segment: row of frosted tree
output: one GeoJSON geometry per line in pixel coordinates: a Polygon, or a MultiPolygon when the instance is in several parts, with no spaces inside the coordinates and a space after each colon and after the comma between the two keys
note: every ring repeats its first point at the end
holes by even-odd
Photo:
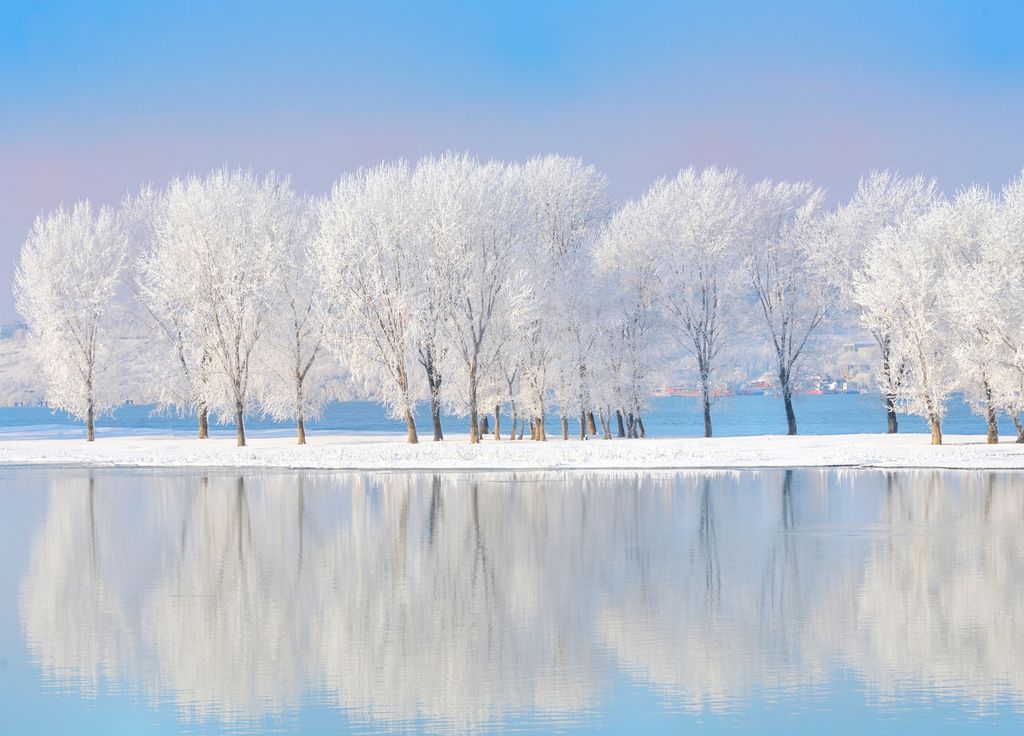
{"type": "Polygon", "coordinates": [[[829,211],[823,191],[806,182],[748,182],[732,169],[685,170],[615,210],[603,174],[576,158],[546,155],[520,165],[449,154],[409,164],[400,161],[344,175],[325,197],[309,198],[295,194],[287,179],[225,169],[173,181],[162,191],[146,186],[118,207],[94,210],[87,201],[38,217],[25,243],[15,281],[16,304],[29,325],[29,344],[47,382],[46,402],[84,420],[91,441],[95,418],[133,396],[198,417],[198,437],[207,437],[209,418],[236,424],[239,446],[245,443],[245,417],[257,411],[296,424],[299,444],[305,441],[305,422],[318,416],[339,374],[406,422],[409,443],[419,441],[414,411],[422,401],[431,407],[433,440],[442,440],[441,410],[467,417],[471,443],[492,431],[495,438],[546,440],[545,417],[560,416],[563,439],[574,421],[581,437],[643,437],[646,400],[670,369],[688,371],[699,389],[706,436],[712,436],[712,397],[741,349],[763,342],[772,357],[790,435],[798,430],[791,396],[802,363],[821,327],[869,330],[879,345],[878,383],[892,433],[899,410],[926,417],[938,444],[948,397],[960,392],[988,422],[990,441],[997,441],[997,414],[1018,418],[1024,408],[1024,326],[1020,321],[1024,261],[1024,179],[1012,181],[999,195],[975,186],[946,199],[932,181],[876,171],[863,178],[850,202],[829,211]]]}

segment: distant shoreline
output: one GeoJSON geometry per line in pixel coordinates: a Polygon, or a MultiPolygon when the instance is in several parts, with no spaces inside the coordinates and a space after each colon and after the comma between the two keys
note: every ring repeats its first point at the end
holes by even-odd
{"type": "Polygon", "coordinates": [[[646,439],[516,441],[485,439],[481,445],[469,445],[466,435],[454,435],[440,443],[406,444],[402,434],[313,434],[306,446],[297,446],[289,436],[254,436],[247,447],[236,448],[233,438],[216,437],[205,440],[153,435],[102,437],[92,444],[80,439],[0,439],[0,466],[53,466],[169,468],[179,467],[230,468],[446,471],[479,470],[677,470],[791,468],[890,468],[1024,470],[1024,446],[1007,437],[999,445],[988,445],[978,435],[949,435],[942,446],[930,446],[928,434],[897,434],[867,434],[784,436],[772,435],[712,438],[668,438],[646,439]]]}

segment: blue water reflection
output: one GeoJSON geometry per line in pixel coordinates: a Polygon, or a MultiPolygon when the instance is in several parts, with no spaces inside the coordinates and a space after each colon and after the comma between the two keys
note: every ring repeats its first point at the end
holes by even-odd
{"type": "Polygon", "coordinates": [[[1006,473],[803,471],[656,473],[333,474],[329,473],[8,469],[2,476],[4,550],[0,708],[15,730],[53,733],[478,732],[703,731],[959,733],[968,727],[1018,734],[1024,708],[1024,475],[1006,473]]]}

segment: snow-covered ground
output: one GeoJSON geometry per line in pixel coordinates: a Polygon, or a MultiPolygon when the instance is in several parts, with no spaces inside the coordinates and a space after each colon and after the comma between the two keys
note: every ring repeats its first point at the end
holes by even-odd
{"type": "Polygon", "coordinates": [[[56,464],[149,467],[222,467],[368,469],[646,469],[793,467],[876,467],[1024,469],[1024,446],[1007,441],[992,447],[979,436],[948,436],[944,446],[933,447],[926,434],[876,435],[858,434],[823,436],[756,436],[750,437],[567,441],[556,439],[544,443],[485,440],[481,445],[471,446],[465,436],[454,436],[442,443],[405,444],[403,437],[387,435],[313,435],[305,447],[296,446],[293,439],[278,436],[253,438],[249,447],[237,448],[230,438],[193,439],[152,436],[101,438],[91,445],[80,439],[0,440],[0,464],[56,464]]]}

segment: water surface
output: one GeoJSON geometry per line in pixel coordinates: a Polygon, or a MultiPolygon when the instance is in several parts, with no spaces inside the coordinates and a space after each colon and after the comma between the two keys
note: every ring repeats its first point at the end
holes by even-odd
{"type": "Polygon", "coordinates": [[[0,470],[0,709],[4,733],[353,733],[606,732],[905,733],[1021,733],[1024,722],[1024,475],[1009,473],[838,471],[762,471],[670,473],[342,473],[154,471],[25,468],[0,470]]]}
{"type": "MultiPolygon", "coordinates": [[[[878,433],[886,431],[886,415],[880,395],[868,394],[797,395],[794,400],[800,434],[819,435],[854,433],[878,433]]],[[[713,408],[714,431],[719,436],[785,434],[787,427],[781,399],[773,396],[747,395],[717,399],[713,408]]],[[[97,421],[97,436],[164,434],[193,436],[196,430],[196,418],[158,412],[152,405],[126,405],[97,421]]],[[[307,423],[309,432],[352,433],[405,433],[404,423],[389,417],[380,405],[365,401],[329,402],[322,417],[307,423]]],[[[84,437],[83,422],[41,406],[24,407],[0,407],[0,438],[84,437]]],[[[666,396],[652,398],[643,422],[650,436],[665,437],[703,436],[703,417],[697,398],[666,396]]],[[[944,433],[986,435],[986,422],[956,395],[949,400],[943,424],[944,433]]],[[[252,416],[246,420],[250,435],[294,435],[293,424],[272,422],[268,417],[252,416]]],[[[900,428],[902,432],[929,433],[928,425],[922,417],[900,415],[900,428]]],[[[467,433],[466,419],[446,414],[441,420],[445,433],[467,433]]],[[[431,432],[430,407],[421,403],[415,418],[421,435],[431,432]]],[[[560,419],[550,413],[546,418],[546,427],[550,437],[561,437],[560,419]]],[[[234,436],[234,426],[214,423],[211,427],[212,434],[234,436]]],[[[1015,437],[1015,430],[1009,418],[1000,416],[1000,433],[1015,437]]],[[[578,418],[569,418],[571,437],[578,437],[578,418]]],[[[503,430],[507,435],[512,423],[508,414],[503,416],[503,430]]]]}

